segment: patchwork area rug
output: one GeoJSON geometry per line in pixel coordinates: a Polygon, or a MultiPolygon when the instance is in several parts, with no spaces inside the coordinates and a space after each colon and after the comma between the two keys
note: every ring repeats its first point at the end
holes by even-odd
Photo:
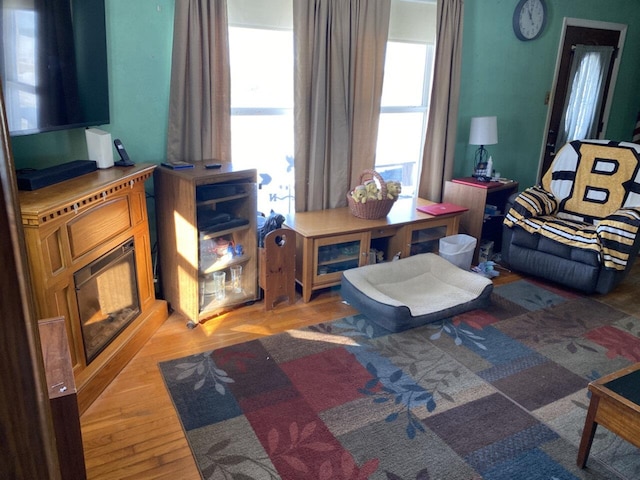
{"type": "Polygon", "coordinates": [[[522,280],[494,288],[491,306],[426,326],[391,335],[362,314],[160,364],[160,368],[203,478],[224,479],[499,479],[640,479],[640,451],[599,426],[585,471],[576,467],[577,450],[589,401],[587,387],[589,381],[640,361],[640,320],[592,299],[522,280]]]}

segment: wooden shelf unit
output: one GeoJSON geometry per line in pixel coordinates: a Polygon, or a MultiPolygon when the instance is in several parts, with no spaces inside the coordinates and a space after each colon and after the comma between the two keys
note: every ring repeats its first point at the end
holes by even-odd
{"type": "Polygon", "coordinates": [[[160,276],[163,295],[173,309],[186,317],[191,327],[231,307],[254,301],[259,297],[258,285],[257,234],[257,173],[255,169],[234,169],[233,164],[225,164],[218,170],[205,169],[203,162],[196,162],[193,168],[174,170],[163,167],[158,168],[154,175],[159,254],[160,276]],[[198,229],[199,210],[202,216],[205,212],[226,214],[248,221],[244,224],[212,231],[198,229]],[[218,239],[243,248],[241,254],[215,256],[215,262],[204,262],[201,242],[218,239]],[[226,296],[224,300],[218,300],[204,291],[208,275],[220,270],[226,271],[226,296]],[[242,265],[243,289],[242,293],[234,293],[230,287],[230,275],[229,268],[233,265],[242,265]]]}
{"type": "Polygon", "coordinates": [[[473,258],[473,263],[477,263],[481,240],[485,239],[494,241],[494,253],[499,252],[501,248],[502,228],[502,222],[505,212],[505,204],[510,196],[518,191],[518,182],[512,181],[508,183],[492,186],[474,185],[452,181],[446,181],[442,202],[448,202],[467,207],[468,211],[463,214],[460,221],[460,231],[477,239],[476,247],[473,258]],[[485,221],[485,205],[495,205],[500,214],[485,221]]]}
{"type": "Polygon", "coordinates": [[[306,303],[311,300],[312,291],[340,284],[342,271],[368,264],[370,248],[375,248],[384,252],[385,260],[391,260],[397,253],[401,258],[419,253],[438,252],[440,238],[458,233],[460,213],[438,216],[429,215],[415,210],[419,206],[428,205],[434,203],[423,199],[401,199],[396,202],[388,215],[382,219],[368,220],[354,217],[348,207],[292,214],[288,215],[283,226],[296,232],[296,280],[302,287],[303,299],[306,303]]]}
{"type": "Polygon", "coordinates": [[[38,318],[64,317],[75,381],[78,392],[78,403],[81,414],[90,405],[151,336],[168,316],[166,302],[155,299],[151,251],[144,182],[152,175],[155,165],[139,164],[132,167],[115,167],[86,174],[79,177],[33,191],[20,191],[18,197],[20,206],[33,291],[38,318]],[[105,348],[89,363],[85,357],[81,323],[73,274],[133,237],[135,245],[135,257],[140,314],[105,348]]]}

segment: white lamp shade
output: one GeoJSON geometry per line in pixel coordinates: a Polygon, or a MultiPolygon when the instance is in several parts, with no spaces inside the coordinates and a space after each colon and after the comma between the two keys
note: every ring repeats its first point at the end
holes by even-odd
{"type": "Polygon", "coordinates": [[[484,117],[473,117],[471,120],[469,144],[474,145],[493,145],[498,143],[497,130],[497,116],[486,116],[484,117]]]}

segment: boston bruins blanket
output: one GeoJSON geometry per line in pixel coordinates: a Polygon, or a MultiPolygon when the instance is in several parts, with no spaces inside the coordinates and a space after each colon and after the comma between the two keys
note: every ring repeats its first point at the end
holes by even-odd
{"type": "Polygon", "coordinates": [[[622,142],[594,141],[574,141],[564,146],[543,178],[541,186],[529,188],[520,194],[505,218],[505,225],[512,227],[516,224],[532,234],[538,234],[571,246],[596,251],[604,267],[623,271],[627,264],[630,252],[640,225],[640,145],[622,142]]]}

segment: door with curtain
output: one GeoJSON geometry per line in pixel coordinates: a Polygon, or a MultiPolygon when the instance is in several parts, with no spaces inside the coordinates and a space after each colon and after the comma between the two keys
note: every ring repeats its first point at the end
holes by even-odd
{"type": "Polygon", "coordinates": [[[557,152],[565,143],[576,139],[599,138],[606,124],[607,103],[610,99],[609,90],[613,88],[615,82],[614,73],[616,63],[619,59],[618,51],[621,44],[622,30],[613,25],[609,28],[595,28],[590,26],[572,25],[566,24],[564,38],[560,46],[559,59],[556,71],[555,87],[546,133],[544,152],[539,171],[539,179],[547,171],[557,152]]]}

